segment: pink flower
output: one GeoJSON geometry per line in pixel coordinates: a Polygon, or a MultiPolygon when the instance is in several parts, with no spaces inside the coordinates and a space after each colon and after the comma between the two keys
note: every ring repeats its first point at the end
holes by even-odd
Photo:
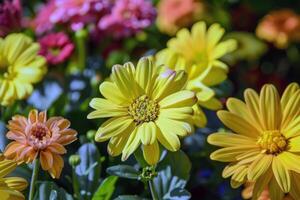
{"type": "Polygon", "coordinates": [[[70,24],[72,30],[76,31],[77,30],[81,29],[85,26],[91,24],[96,24],[100,17],[105,13],[109,6],[110,5],[109,0],[54,0],[56,8],[54,12],[52,14],[50,18],[50,21],[54,23],[70,24]]]}
{"type": "Polygon", "coordinates": [[[135,33],[151,25],[154,20],[156,14],[155,10],[150,1],[146,0],[118,0],[115,4],[110,13],[104,16],[99,22],[98,27],[109,34],[113,34],[116,37],[125,37],[135,33]]]}
{"type": "Polygon", "coordinates": [[[22,18],[22,9],[21,5],[20,0],[4,0],[4,2],[0,4],[0,37],[4,37],[5,36],[11,32],[15,31],[21,28],[22,18]]]}
{"type": "Polygon", "coordinates": [[[49,0],[48,3],[40,7],[40,8],[37,15],[32,22],[32,25],[35,31],[38,35],[40,35],[46,32],[53,30],[55,24],[50,21],[50,17],[56,8],[55,3],[54,5],[54,0],[49,0]]]}
{"type": "Polygon", "coordinates": [[[45,36],[40,39],[39,41],[41,48],[39,53],[47,59],[48,63],[54,65],[59,64],[63,62],[70,57],[74,49],[74,45],[66,34],[62,32],[58,32],[60,33],[52,33],[45,36]]]}

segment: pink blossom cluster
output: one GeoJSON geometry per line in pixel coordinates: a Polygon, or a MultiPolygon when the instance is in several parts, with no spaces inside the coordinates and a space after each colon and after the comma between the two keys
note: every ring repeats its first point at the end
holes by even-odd
{"type": "Polygon", "coordinates": [[[85,27],[92,27],[102,33],[111,35],[115,37],[125,37],[135,33],[149,26],[153,23],[156,14],[155,9],[149,0],[49,0],[46,5],[41,7],[37,15],[33,20],[33,26],[37,34],[41,34],[53,30],[56,25],[68,25],[74,32],[85,27]]]}
{"type": "Polygon", "coordinates": [[[11,32],[15,31],[21,28],[22,24],[22,9],[21,5],[20,0],[4,0],[4,2],[0,4],[0,37],[4,37],[5,36],[11,32]]]}

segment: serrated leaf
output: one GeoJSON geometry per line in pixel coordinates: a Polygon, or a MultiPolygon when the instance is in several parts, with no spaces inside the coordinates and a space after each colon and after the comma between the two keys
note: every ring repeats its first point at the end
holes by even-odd
{"type": "Polygon", "coordinates": [[[133,179],[139,180],[140,178],[140,172],[133,167],[128,165],[117,165],[115,166],[114,166],[107,168],[106,172],[111,175],[113,175],[124,178],[133,179]]]}
{"type": "Polygon", "coordinates": [[[110,200],[113,193],[115,189],[115,184],[118,179],[118,177],[114,176],[109,176],[103,181],[95,193],[92,199],[93,200],[110,200]]]}

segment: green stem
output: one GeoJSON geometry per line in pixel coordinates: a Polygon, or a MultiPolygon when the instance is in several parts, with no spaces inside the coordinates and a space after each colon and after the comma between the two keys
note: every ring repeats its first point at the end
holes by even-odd
{"type": "Polygon", "coordinates": [[[82,30],[78,30],[75,34],[77,47],[78,59],[78,67],[81,71],[84,70],[86,63],[86,53],[87,55],[86,48],[86,42],[88,34],[86,30],[84,29],[80,29],[82,30]]]}
{"type": "Polygon", "coordinates": [[[75,172],[75,167],[72,167],[72,174],[73,184],[73,188],[75,195],[76,199],[80,200],[81,199],[80,190],[78,178],[75,172]]]}
{"type": "Polygon", "coordinates": [[[35,161],[34,159],[33,168],[32,176],[30,186],[29,200],[33,200],[34,199],[35,185],[38,175],[39,169],[39,161],[36,157],[35,161]]]}
{"type": "Polygon", "coordinates": [[[154,200],[159,200],[157,193],[155,189],[153,180],[149,180],[148,183],[149,183],[149,187],[151,192],[152,198],[154,200]]]}

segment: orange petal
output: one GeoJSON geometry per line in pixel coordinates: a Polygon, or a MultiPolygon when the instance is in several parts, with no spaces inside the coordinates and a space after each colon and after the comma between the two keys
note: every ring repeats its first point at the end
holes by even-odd
{"type": "Polygon", "coordinates": [[[32,110],[31,110],[28,117],[29,121],[29,122],[34,123],[38,120],[38,111],[34,109],[32,110]]]}
{"type": "Polygon", "coordinates": [[[65,154],[66,152],[66,150],[63,145],[62,145],[58,143],[53,143],[47,147],[47,150],[51,151],[52,153],[59,154],[65,154]]]}
{"type": "Polygon", "coordinates": [[[56,142],[60,143],[62,145],[67,145],[75,141],[76,139],[77,141],[77,139],[76,135],[67,135],[65,136],[61,136],[56,142]]]}
{"type": "Polygon", "coordinates": [[[45,123],[47,120],[47,112],[45,111],[41,112],[38,114],[38,121],[42,123],[45,123]]]}
{"type": "Polygon", "coordinates": [[[53,155],[53,167],[48,170],[48,171],[52,178],[59,178],[63,167],[64,166],[64,162],[61,156],[54,154],[53,155]]]}
{"type": "Polygon", "coordinates": [[[16,159],[14,158],[19,149],[24,147],[23,145],[17,142],[12,142],[10,143],[6,146],[6,147],[4,151],[4,156],[10,159],[16,159]]]}
{"type": "Polygon", "coordinates": [[[41,165],[44,171],[45,170],[49,170],[52,166],[53,168],[53,157],[51,152],[47,151],[41,151],[40,154],[40,159],[41,165]]]}
{"type": "Polygon", "coordinates": [[[66,119],[62,118],[64,119],[59,120],[58,124],[57,124],[60,129],[61,130],[65,129],[69,127],[70,127],[70,121],[66,119]]]}

